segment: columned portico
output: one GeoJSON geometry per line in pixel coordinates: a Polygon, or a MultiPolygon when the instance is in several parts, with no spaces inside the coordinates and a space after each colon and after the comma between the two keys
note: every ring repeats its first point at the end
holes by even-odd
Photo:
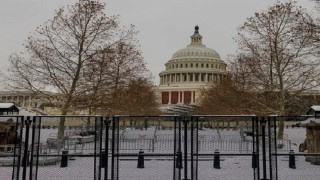
{"type": "Polygon", "coordinates": [[[197,98],[199,95],[197,91],[195,90],[185,90],[187,91],[179,90],[174,90],[170,91],[163,91],[162,94],[162,104],[182,104],[186,103],[189,104],[193,104],[196,102],[197,98]]]}

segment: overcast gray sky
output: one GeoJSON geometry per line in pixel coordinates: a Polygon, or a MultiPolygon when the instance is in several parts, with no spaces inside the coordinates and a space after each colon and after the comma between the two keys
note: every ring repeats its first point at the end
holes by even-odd
{"type": "MultiPolygon", "coordinates": [[[[155,78],[155,84],[159,83],[158,74],[164,69],[164,65],[178,49],[184,48],[190,41],[190,37],[193,33],[195,24],[200,26],[200,33],[203,37],[203,43],[208,47],[216,50],[220,55],[222,59],[226,59],[229,54],[235,53],[236,47],[232,38],[236,36],[238,27],[244,22],[246,18],[252,16],[255,12],[263,10],[277,1],[275,0],[100,0],[106,3],[106,9],[105,13],[108,15],[120,15],[120,22],[124,25],[128,26],[133,23],[139,32],[138,37],[147,66],[155,78]]],[[[4,68],[8,66],[8,58],[11,53],[22,51],[24,42],[30,33],[54,15],[54,10],[62,6],[73,4],[79,0],[0,0],[0,67],[4,68]]],[[[309,0],[297,0],[299,4],[311,11],[314,10],[315,4],[309,0]]]]}

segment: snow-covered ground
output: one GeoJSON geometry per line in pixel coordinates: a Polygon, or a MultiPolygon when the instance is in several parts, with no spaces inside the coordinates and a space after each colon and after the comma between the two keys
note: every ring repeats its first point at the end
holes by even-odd
{"type": "MultiPolygon", "coordinates": [[[[253,180],[253,170],[251,167],[252,160],[250,156],[221,156],[221,169],[213,169],[213,157],[200,158],[198,165],[198,180],[207,180],[211,179],[220,180],[253,180]]],[[[137,169],[137,157],[121,157],[119,163],[119,179],[124,180],[168,180],[173,179],[173,172],[174,166],[173,161],[173,157],[163,157],[159,156],[155,157],[145,157],[145,168],[141,169],[137,169]]],[[[122,145],[120,140],[120,152],[138,153],[139,148],[145,148],[149,147],[149,141],[141,141],[137,148],[132,145],[138,141],[130,141],[130,139],[153,139],[155,147],[152,152],[145,150],[145,153],[173,153],[174,149],[172,140],[174,135],[174,130],[160,130],[150,126],[147,130],[133,129],[128,129],[120,130],[120,136],[125,140],[122,141],[130,144],[122,145]],[[121,147],[126,149],[122,151],[121,147]]],[[[38,171],[38,180],[84,180],[93,179],[94,175],[94,157],[75,157],[75,160],[69,160],[68,167],[60,168],[60,161],[56,164],[44,166],[39,166],[38,171]]],[[[221,153],[252,153],[251,149],[241,151],[239,150],[241,139],[239,131],[227,130],[205,129],[199,131],[199,136],[200,146],[199,153],[213,153],[215,149],[222,148],[221,142],[225,142],[229,145],[220,150],[221,153]],[[209,143],[208,147],[200,144],[209,143]]],[[[296,156],[296,169],[289,169],[289,156],[278,156],[278,174],[279,180],[320,180],[320,166],[313,165],[305,161],[305,156],[296,156]]],[[[304,142],[306,132],[304,128],[285,129],[285,137],[290,143],[289,147],[297,153],[299,144],[304,142]]],[[[41,129],[40,142],[45,144],[47,139],[55,136],[57,129],[41,129]]],[[[12,176],[12,167],[0,166],[0,180],[9,180],[12,176]]],[[[85,143],[83,154],[89,154],[93,152],[92,143],[85,143]]],[[[70,134],[77,134],[76,130],[66,130],[70,134]]],[[[181,169],[181,177],[184,178],[184,169],[181,169]]],[[[278,152],[288,153],[288,150],[280,151],[278,152]]],[[[185,131],[181,131],[182,136],[185,131]]],[[[182,141],[185,137],[181,136],[182,141]]],[[[188,168],[190,170],[190,162],[188,168]]],[[[192,172],[188,169],[188,173],[192,172]]]]}
{"type": "MultiPolygon", "coordinates": [[[[221,156],[221,169],[213,169],[213,160],[203,161],[199,161],[199,165],[198,180],[204,180],[212,179],[219,180],[253,180],[253,170],[251,167],[251,157],[238,156],[236,157],[227,157],[221,156]]],[[[157,160],[146,160],[144,164],[146,168],[138,169],[136,160],[120,160],[119,167],[119,179],[124,180],[168,180],[173,179],[173,161],[157,160]]],[[[67,168],[60,168],[60,164],[48,166],[39,166],[38,173],[38,180],[84,180],[93,179],[94,175],[93,163],[93,158],[82,158],[78,157],[74,160],[70,160],[67,168]]],[[[290,169],[288,166],[288,158],[284,157],[280,157],[278,160],[278,172],[279,180],[318,180],[320,176],[320,166],[311,165],[310,163],[305,162],[304,157],[296,157],[296,169],[290,169]]],[[[12,168],[8,167],[0,167],[0,174],[1,180],[7,180],[11,179],[12,168]]],[[[184,169],[181,169],[181,175],[184,176],[184,169]]]]}

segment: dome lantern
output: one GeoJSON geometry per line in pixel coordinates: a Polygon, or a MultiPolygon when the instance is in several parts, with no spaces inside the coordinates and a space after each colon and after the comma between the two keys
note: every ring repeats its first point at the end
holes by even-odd
{"type": "Polygon", "coordinates": [[[202,37],[199,33],[199,26],[197,26],[199,25],[195,26],[195,31],[193,35],[191,37],[191,41],[190,45],[202,45],[202,37]]]}

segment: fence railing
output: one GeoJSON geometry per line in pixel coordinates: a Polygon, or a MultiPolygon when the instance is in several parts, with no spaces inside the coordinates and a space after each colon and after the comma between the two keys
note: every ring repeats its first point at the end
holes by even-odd
{"type": "MultiPolygon", "coordinates": [[[[206,116],[200,120],[195,117],[181,117],[177,116],[171,117],[136,117],[132,118],[128,117],[108,119],[98,116],[65,116],[66,121],[64,137],[60,141],[57,137],[59,117],[26,117],[16,116],[13,122],[17,125],[15,137],[17,144],[10,144],[0,145],[0,177],[6,177],[3,172],[11,172],[12,176],[6,179],[22,180],[29,179],[69,179],[65,177],[71,176],[77,179],[110,179],[114,180],[131,178],[136,171],[138,159],[144,158],[146,164],[138,167],[148,167],[139,175],[138,179],[161,179],[161,177],[169,179],[182,179],[187,176],[191,179],[197,176],[201,179],[210,179],[212,171],[204,173],[213,163],[217,163],[212,167],[217,169],[221,166],[230,174],[240,169],[250,174],[244,178],[248,180],[253,179],[252,172],[256,173],[264,168],[263,161],[267,163],[275,163],[283,169],[283,164],[292,162],[292,152],[296,153],[294,160],[301,166],[306,165],[305,159],[315,164],[320,161],[316,152],[311,153],[307,151],[297,154],[299,150],[299,145],[305,142],[316,143],[306,137],[306,127],[296,127],[301,121],[285,123],[283,139],[278,139],[277,134],[279,130],[279,122],[265,126],[266,131],[262,132],[260,121],[250,117],[236,116],[206,116]],[[152,174],[157,173],[164,173],[157,178],[151,175],[147,177],[148,172],[152,174]],[[124,169],[132,173],[127,175],[124,169]],[[224,157],[217,162],[217,157],[224,157]],[[198,175],[190,174],[197,171],[198,175]],[[280,161],[274,161],[277,157],[280,161]],[[238,167],[233,169],[233,165],[238,167]]],[[[266,165],[265,170],[274,173],[273,166],[266,165]]],[[[219,178],[222,171],[214,177],[219,178]]],[[[292,163],[288,168],[294,167],[292,163]]],[[[6,120],[0,118],[0,122],[6,120]]],[[[228,180],[233,178],[224,177],[228,180]]],[[[281,117],[279,121],[285,118],[281,117]]]]}

